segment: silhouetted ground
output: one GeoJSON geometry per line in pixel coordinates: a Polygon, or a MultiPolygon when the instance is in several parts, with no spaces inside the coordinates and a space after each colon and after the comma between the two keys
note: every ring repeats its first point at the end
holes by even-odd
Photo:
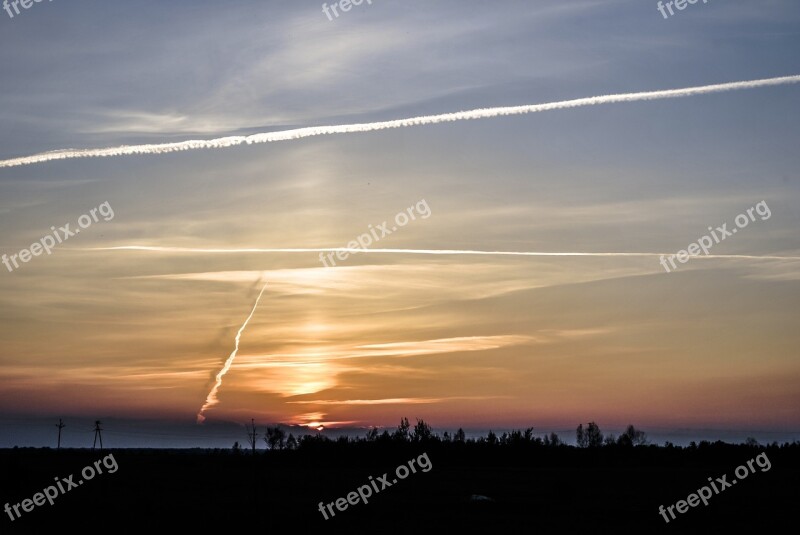
{"type": "Polygon", "coordinates": [[[77,483],[82,468],[112,453],[119,470],[99,475],[55,499],[55,504],[38,506],[13,522],[2,511],[2,533],[53,533],[54,528],[87,533],[128,533],[157,532],[230,533],[243,528],[271,534],[279,532],[384,533],[457,533],[461,531],[495,533],[511,528],[517,532],[578,533],[590,529],[603,533],[720,533],[724,530],[769,532],[794,523],[800,480],[800,444],[781,448],[705,444],[693,449],[613,446],[594,449],[449,443],[407,444],[362,442],[357,444],[320,444],[297,450],[233,454],[230,450],[74,450],[24,449],[0,450],[0,506],[19,503],[71,473],[77,483]],[[369,504],[357,503],[326,521],[318,509],[318,502],[330,503],[387,472],[389,482],[396,478],[395,468],[424,453],[433,467],[426,473],[418,470],[369,498],[369,504]],[[688,511],[666,524],[657,508],[672,505],[725,473],[731,482],[736,468],[764,451],[772,467],[764,473],[756,463],[754,473],[688,511]],[[470,501],[472,495],[484,495],[493,501],[470,501]]]}

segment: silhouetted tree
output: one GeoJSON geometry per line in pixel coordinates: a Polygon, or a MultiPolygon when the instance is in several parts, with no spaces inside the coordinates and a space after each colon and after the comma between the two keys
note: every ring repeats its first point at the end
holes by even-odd
{"type": "Polygon", "coordinates": [[[410,425],[407,418],[402,418],[398,427],[394,434],[394,438],[399,441],[405,442],[409,440],[410,434],[409,435],[410,425]]]}
{"type": "Polygon", "coordinates": [[[602,446],[603,441],[604,437],[598,425],[594,422],[590,422],[587,426],[586,434],[588,439],[588,447],[598,447],[602,446]]]}
{"type": "Polygon", "coordinates": [[[285,432],[281,428],[276,426],[277,427],[266,427],[266,436],[263,438],[268,445],[271,450],[280,449],[284,449],[285,445],[285,432]]]}
{"type": "Polygon", "coordinates": [[[232,452],[237,455],[241,453],[242,452],[242,448],[238,441],[236,441],[233,446],[232,448],[232,452]]]}
{"type": "Polygon", "coordinates": [[[379,435],[377,427],[372,427],[366,434],[366,440],[369,442],[373,442],[377,440],[379,435]]]}
{"type": "Polygon", "coordinates": [[[590,422],[585,430],[584,429],[582,424],[579,425],[576,431],[576,437],[578,446],[582,448],[591,447],[601,447],[604,439],[599,427],[595,422],[590,422]]]}
{"type": "Polygon", "coordinates": [[[646,445],[648,442],[646,434],[642,431],[635,429],[634,425],[629,425],[624,433],[618,439],[617,443],[624,446],[639,446],[646,445]]]}
{"type": "Polygon", "coordinates": [[[563,443],[556,433],[552,432],[551,432],[549,436],[549,442],[551,447],[557,447],[563,445],[563,443]]]}
{"type": "Polygon", "coordinates": [[[510,445],[521,446],[525,444],[542,444],[541,439],[533,437],[534,430],[532,427],[527,429],[523,432],[522,430],[513,430],[509,433],[505,433],[500,437],[499,442],[502,445],[510,445]]]}
{"type": "Polygon", "coordinates": [[[325,441],[327,438],[319,434],[315,435],[305,434],[297,439],[298,441],[298,449],[303,449],[308,447],[312,447],[325,441]]]}
{"type": "Polygon", "coordinates": [[[286,446],[288,450],[293,450],[297,449],[298,445],[297,441],[292,433],[290,433],[286,442],[286,446]]]}
{"type": "Polygon", "coordinates": [[[576,439],[578,447],[582,448],[586,448],[588,445],[588,438],[586,433],[583,428],[583,424],[579,424],[576,430],[576,439]]]}
{"type": "MultiPolygon", "coordinates": [[[[608,434],[604,439],[604,445],[607,446],[612,446],[618,443],[617,442],[617,441],[613,434],[608,434]]],[[[620,438],[621,441],[624,436],[623,434],[620,438]]]]}
{"type": "Polygon", "coordinates": [[[486,438],[486,442],[491,446],[493,446],[497,445],[498,441],[497,436],[490,430],[486,438]]]}
{"type": "Polygon", "coordinates": [[[465,433],[463,429],[461,428],[460,427],[454,435],[454,442],[458,442],[463,443],[465,442],[465,433]]]}
{"type": "Polygon", "coordinates": [[[433,435],[431,427],[421,419],[417,419],[417,423],[414,428],[412,437],[415,442],[426,442],[430,440],[433,435]]]}

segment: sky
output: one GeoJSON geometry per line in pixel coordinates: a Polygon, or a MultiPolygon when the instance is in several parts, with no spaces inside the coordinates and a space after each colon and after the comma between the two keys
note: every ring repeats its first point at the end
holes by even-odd
{"type": "MultiPolygon", "coordinates": [[[[58,417],[66,419],[75,445],[91,441],[93,420],[116,423],[118,445],[155,445],[166,435],[182,445],[226,444],[249,422],[343,431],[396,426],[401,417],[423,418],[436,429],[502,430],[531,427],[568,433],[592,420],[607,430],[634,424],[655,436],[800,438],[800,268],[799,83],[679,98],[608,104],[530,114],[169,153],[68,159],[0,169],[0,254],[18,255],[17,267],[0,265],[0,446],[53,444],[58,417]],[[738,230],[686,262],[662,265],[660,255],[675,255],[723,226],[738,230]],[[574,256],[416,254],[425,251],[592,253],[574,256]],[[374,243],[342,259],[319,250],[346,247],[365,234],[374,243]],[[30,247],[58,235],[50,253],[30,247]],[[197,422],[222,369],[221,383],[197,422]]],[[[375,122],[454,112],[800,75],[800,5],[790,0],[699,2],[665,19],[652,0],[467,1],[374,0],[328,18],[318,1],[57,1],[36,3],[12,17],[0,10],[0,161],[52,151],[218,138],[317,126],[375,122]]]]}

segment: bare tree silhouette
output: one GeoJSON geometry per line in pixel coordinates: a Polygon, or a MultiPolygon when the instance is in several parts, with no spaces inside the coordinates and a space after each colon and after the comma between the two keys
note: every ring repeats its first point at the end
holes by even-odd
{"type": "Polygon", "coordinates": [[[578,446],[582,448],[593,447],[599,447],[603,445],[604,436],[598,425],[594,422],[587,423],[587,427],[584,431],[583,424],[580,424],[576,430],[576,437],[578,446]]]}
{"type": "Polygon", "coordinates": [[[276,426],[277,427],[266,427],[266,436],[263,438],[271,450],[280,449],[284,449],[285,445],[285,433],[280,427],[276,426]]]}

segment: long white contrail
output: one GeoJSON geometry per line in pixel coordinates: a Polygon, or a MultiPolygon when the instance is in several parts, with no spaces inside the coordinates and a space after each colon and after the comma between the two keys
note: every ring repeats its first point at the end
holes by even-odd
{"type": "Polygon", "coordinates": [[[222,368],[216,376],[215,384],[209,393],[204,404],[197,415],[197,423],[202,424],[205,420],[204,412],[211,407],[218,403],[217,393],[222,384],[222,379],[229,370],[233,363],[238,351],[241,336],[246,327],[253,316],[261,298],[267,286],[266,282],[260,292],[249,315],[240,328],[235,338],[235,347],[227,359],[222,368]]]}
{"type": "MultiPolygon", "coordinates": [[[[674,253],[636,252],[553,252],[531,251],[495,251],[473,250],[433,249],[345,248],[198,248],[151,246],[118,246],[111,247],[84,249],[94,251],[130,251],[176,253],[221,254],[276,253],[323,253],[336,252],[392,254],[431,255],[470,255],[503,256],[551,257],[657,257],[674,255],[674,253]]],[[[775,260],[800,260],[800,256],[722,254],[716,255],[710,254],[702,256],[695,256],[691,258],[724,259],[775,260]]]]}
{"type": "Polygon", "coordinates": [[[95,157],[108,157],[141,154],[158,154],[197,149],[225,148],[242,144],[251,144],[293,140],[320,135],[366,132],[402,127],[426,125],[455,121],[524,114],[605,104],[687,97],[692,96],[738,90],[799,83],[800,75],[675,89],[599,96],[547,103],[521,106],[488,108],[395,120],[378,122],[325,126],[316,126],[255,134],[247,136],[231,136],[207,140],[191,140],[179,142],[156,144],[130,145],[97,149],[65,149],[0,161],[0,168],[26,165],[64,159],[95,157]]]}

